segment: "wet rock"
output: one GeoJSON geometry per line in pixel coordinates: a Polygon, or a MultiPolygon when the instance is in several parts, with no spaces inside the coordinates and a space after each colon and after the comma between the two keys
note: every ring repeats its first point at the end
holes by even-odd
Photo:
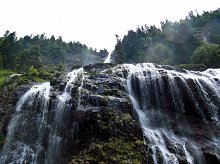
{"type": "Polygon", "coordinates": [[[67,83],[62,81],[59,85],[59,89],[60,91],[64,91],[66,84],[67,83]]]}
{"type": "Polygon", "coordinates": [[[50,98],[55,99],[57,96],[58,95],[57,92],[50,92],[50,96],[49,94],[50,98]]]}
{"type": "Polygon", "coordinates": [[[216,151],[208,150],[210,151],[205,151],[204,154],[205,160],[206,158],[206,163],[209,164],[216,164],[220,163],[220,157],[214,152],[216,151]]]}
{"type": "Polygon", "coordinates": [[[0,134],[5,135],[6,135],[7,131],[7,126],[11,118],[11,117],[15,110],[17,102],[31,87],[33,84],[18,85],[13,83],[7,86],[6,86],[0,90],[0,127],[0,134]]]}

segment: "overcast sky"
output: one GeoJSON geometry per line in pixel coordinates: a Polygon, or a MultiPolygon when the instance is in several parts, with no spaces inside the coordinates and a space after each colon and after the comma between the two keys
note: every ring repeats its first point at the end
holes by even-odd
{"type": "Polygon", "coordinates": [[[56,38],[61,35],[65,41],[79,41],[87,46],[99,49],[107,48],[111,52],[113,49],[116,41],[115,34],[118,34],[122,39],[129,29],[136,29],[139,24],[139,26],[147,24],[150,25],[156,25],[159,27],[161,21],[166,19],[174,21],[185,17],[189,11],[193,11],[197,10],[200,14],[203,10],[207,11],[214,10],[220,7],[220,0],[0,0],[0,34],[3,35],[6,30],[15,31],[17,32],[17,36],[21,36],[33,34],[40,34],[45,33],[47,37],[49,37],[54,34],[56,38]]]}

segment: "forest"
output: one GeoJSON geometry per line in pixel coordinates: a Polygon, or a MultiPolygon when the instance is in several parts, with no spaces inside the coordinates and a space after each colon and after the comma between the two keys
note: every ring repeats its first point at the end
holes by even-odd
{"type": "Polygon", "coordinates": [[[161,64],[177,65],[181,67],[187,67],[185,68],[196,67],[211,67],[215,68],[220,67],[220,9],[209,12],[205,11],[201,14],[193,12],[189,12],[185,19],[181,19],[180,21],[173,22],[166,20],[161,22],[161,27],[159,28],[153,25],[151,26],[145,25],[137,28],[136,31],[130,29],[127,34],[121,40],[117,34],[116,36],[117,42],[114,53],[115,61],[119,63],[136,63],[149,62],[161,64]]]}
{"type": "Polygon", "coordinates": [[[56,39],[53,34],[49,39],[44,34],[33,36],[34,35],[29,36],[27,35],[18,39],[16,36],[16,32],[12,32],[6,31],[3,37],[0,38],[0,68],[8,69],[13,70],[20,72],[27,70],[28,68],[32,66],[35,68],[40,68],[44,66],[51,67],[59,65],[70,70],[73,65],[83,65],[96,62],[102,62],[103,58],[107,57],[108,53],[106,49],[98,51],[88,47],[84,44],[81,44],[79,41],[75,42],[71,42],[67,43],[63,41],[61,36],[56,39]]]}

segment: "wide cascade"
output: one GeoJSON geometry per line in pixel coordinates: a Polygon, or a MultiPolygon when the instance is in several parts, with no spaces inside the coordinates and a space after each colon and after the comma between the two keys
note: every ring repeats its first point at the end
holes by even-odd
{"type": "MultiPolygon", "coordinates": [[[[22,164],[26,163],[35,164],[61,164],[71,160],[75,163],[76,160],[95,161],[101,158],[96,158],[97,154],[97,149],[99,154],[104,154],[103,150],[112,153],[112,162],[120,153],[120,157],[124,157],[121,151],[114,154],[114,146],[108,151],[103,145],[108,145],[114,141],[122,142],[126,146],[131,142],[130,148],[136,150],[144,150],[139,158],[129,149],[126,157],[135,157],[143,163],[166,164],[205,164],[220,163],[220,69],[209,69],[203,72],[182,70],[169,66],[162,66],[149,63],[142,64],[124,64],[120,65],[112,64],[100,64],[88,65],[68,73],[66,77],[59,78],[55,84],[48,82],[32,86],[17,102],[16,109],[8,125],[6,140],[0,154],[0,164],[7,164],[11,163],[22,164]],[[83,159],[89,155],[89,159],[83,159]]],[[[133,159],[122,159],[128,162],[133,159]]],[[[102,159],[109,159],[103,155],[102,159]]],[[[106,163],[115,163],[106,161],[106,163]]]]}
{"type": "Polygon", "coordinates": [[[83,71],[82,67],[73,71],[67,74],[66,79],[66,85],[63,92],[51,101],[50,97],[50,93],[51,87],[49,82],[41,84],[35,85],[26,93],[21,97],[16,106],[16,111],[11,120],[8,126],[8,131],[5,144],[1,153],[0,159],[0,163],[6,164],[11,163],[22,164],[27,162],[32,164],[55,163],[64,163],[61,161],[62,157],[62,149],[66,144],[65,136],[71,133],[65,134],[65,128],[68,124],[68,119],[71,107],[69,101],[71,97],[71,92],[73,84],[77,77],[79,77],[83,71]]]}
{"type": "Polygon", "coordinates": [[[128,72],[127,82],[128,92],[137,116],[142,127],[146,147],[146,151],[149,163],[191,163],[196,163],[200,164],[205,163],[211,163],[218,159],[213,159],[209,158],[205,160],[206,152],[213,151],[218,158],[220,153],[216,154],[216,152],[220,152],[220,136],[219,132],[220,122],[220,69],[209,69],[204,72],[198,72],[179,70],[169,66],[160,66],[148,63],[134,65],[126,64],[123,66],[128,72]],[[206,150],[200,145],[204,145],[210,148],[210,150],[206,150]]]}

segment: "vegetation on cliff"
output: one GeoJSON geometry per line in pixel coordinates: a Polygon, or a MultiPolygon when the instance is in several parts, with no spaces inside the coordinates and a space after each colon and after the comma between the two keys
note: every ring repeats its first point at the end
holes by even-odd
{"type": "Polygon", "coordinates": [[[161,22],[161,27],[159,28],[153,25],[151,26],[145,25],[136,29],[136,31],[131,30],[124,36],[121,41],[117,36],[117,43],[114,51],[115,61],[119,63],[125,62],[126,63],[134,63],[151,62],[159,64],[179,65],[180,64],[203,64],[209,67],[215,68],[220,67],[219,62],[220,64],[220,9],[209,12],[203,12],[201,15],[197,13],[190,12],[186,18],[181,20],[177,22],[172,22],[168,20],[161,22]]]}
{"type": "Polygon", "coordinates": [[[144,146],[144,142],[139,140],[133,141],[127,141],[123,138],[110,138],[108,141],[104,142],[98,141],[91,143],[87,149],[79,153],[78,155],[73,157],[73,158],[69,164],[90,163],[119,163],[123,164],[127,163],[138,164],[144,163],[145,159],[144,146]]]}

